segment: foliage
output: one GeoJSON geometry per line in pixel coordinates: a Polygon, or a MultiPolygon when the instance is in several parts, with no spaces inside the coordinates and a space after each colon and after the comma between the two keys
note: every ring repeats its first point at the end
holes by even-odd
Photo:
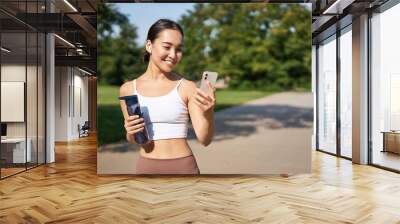
{"type": "Polygon", "coordinates": [[[130,79],[134,76],[142,73],[146,66],[142,63],[141,54],[141,49],[136,45],[135,40],[137,36],[137,29],[134,25],[129,23],[128,17],[120,13],[113,4],[99,4],[98,15],[98,66],[98,78],[100,83],[105,83],[117,85],[123,84],[124,80],[130,79]],[[119,33],[114,33],[115,26],[119,26],[119,33]]]}
{"type": "MultiPolygon", "coordinates": [[[[197,3],[193,9],[184,14],[178,22],[183,28],[185,34],[184,43],[184,57],[175,70],[190,80],[198,80],[204,70],[217,71],[222,78],[229,79],[230,88],[235,89],[286,90],[309,88],[311,80],[311,12],[302,4],[262,4],[258,3],[234,4],[197,3]]],[[[142,62],[142,53],[145,46],[136,46],[134,40],[136,36],[136,27],[129,23],[125,15],[119,13],[111,3],[100,7],[98,20],[99,28],[99,82],[119,85],[126,79],[130,79],[144,72],[147,65],[142,62]],[[116,26],[120,26],[120,31],[118,35],[113,35],[112,29],[116,26]]]]}
{"type": "Polygon", "coordinates": [[[185,54],[184,59],[177,69],[182,73],[187,75],[196,80],[203,70],[218,71],[222,77],[230,77],[230,88],[253,89],[267,89],[272,90],[293,89],[306,86],[310,81],[311,50],[310,11],[302,5],[298,4],[253,4],[197,4],[195,9],[183,16],[179,22],[183,26],[185,33],[185,54]]]}

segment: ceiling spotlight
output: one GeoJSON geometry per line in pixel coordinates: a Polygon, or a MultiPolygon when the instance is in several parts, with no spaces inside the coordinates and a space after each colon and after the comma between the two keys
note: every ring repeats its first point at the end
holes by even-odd
{"type": "Polygon", "coordinates": [[[342,14],[344,9],[353,3],[356,0],[337,0],[327,8],[322,14],[326,15],[333,14],[342,14]]]}
{"type": "Polygon", "coordinates": [[[76,51],[79,55],[83,55],[83,50],[79,48],[77,49],[76,50],[76,51]]]}
{"type": "Polygon", "coordinates": [[[78,10],[69,2],[67,1],[69,0],[63,0],[65,4],[67,4],[74,12],[78,12],[78,10]]]}
{"type": "Polygon", "coordinates": [[[78,67],[78,71],[79,70],[84,73],[90,76],[92,75],[92,74],[78,67]]]}
{"type": "Polygon", "coordinates": [[[75,48],[75,45],[74,45],[65,39],[60,36],[56,34],[53,35],[68,45],[73,48],[75,48]]]}
{"type": "Polygon", "coordinates": [[[10,53],[12,51],[4,47],[1,47],[1,51],[3,51],[7,53],[10,53]]]}

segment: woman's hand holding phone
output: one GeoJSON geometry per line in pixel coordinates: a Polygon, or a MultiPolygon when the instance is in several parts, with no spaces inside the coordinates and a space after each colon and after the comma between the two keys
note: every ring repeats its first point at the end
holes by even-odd
{"type": "Polygon", "coordinates": [[[208,89],[207,93],[200,89],[201,88],[196,88],[196,92],[194,96],[195,97],[195,101],[194,101],[196,104],[201,110],[205,115],[212,113],[216,104],[215,87],[213,87],[209,81],[206,81],[208,88],[208,89]]]}
{"type": "Polygon", "coordinates": [[[125,122],[124,126],[127,133],[131,135],[135,134],[144,130],[145,125],[144,120],[143,118],[139,118],[139,115],[132,115],[134,116],[129,116],[125,122]]]}

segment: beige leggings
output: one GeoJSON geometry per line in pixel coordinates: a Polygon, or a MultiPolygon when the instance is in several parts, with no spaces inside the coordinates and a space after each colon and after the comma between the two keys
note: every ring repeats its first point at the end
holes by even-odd
{"type": "Polygon", "coordinates": [[[147,158],[140,155],[137,162],[136,171],[137,174],[201,174],[198,168],[197,163],[193,155],[183,157],[179,158],[169,159],[157,159],[147,158]]]}

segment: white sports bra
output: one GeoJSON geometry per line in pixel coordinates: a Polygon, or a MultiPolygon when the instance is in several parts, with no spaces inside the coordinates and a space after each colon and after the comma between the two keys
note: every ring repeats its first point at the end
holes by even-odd
{"type": "Polygon", "coordinates": [[[187,138],[187,133],[189,116],[188,109],[178,92],[178,88],[183,79],[182,77],[172,91],[165,95],[157,97],[146,97],[137,92],[136,85],[136,78],[133,82],[133,94],[137,94],[141,110],[144,120],[149,140],[169,139],[176,138],[187,138]]]}

